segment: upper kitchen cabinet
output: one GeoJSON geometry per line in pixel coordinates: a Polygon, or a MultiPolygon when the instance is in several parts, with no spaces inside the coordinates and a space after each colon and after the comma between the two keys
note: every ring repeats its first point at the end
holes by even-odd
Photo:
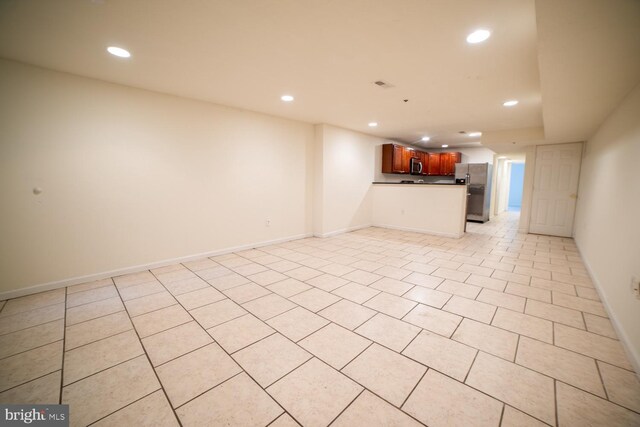
{"type": "Polygon", "coordinates": [[[446,176],[455,176],[455,163],[461,163],[461,152],[448,152],[446,153],[440,153],[440,168],[439,175],[446,176]]]}
{"type": "Polygon", "coordinates": [[[430,176],[436,176],[441,175],[440,171],[441,161],[441,153],[428,153],[428,168],[427,168],[429,177],[430,176]]]}
{"type": "Polygon", "coordinates": [[[410,160],[414,155],[414,150],[409,150],[402,146],[394,144],[384,144],[382,147],[382,173],[387,173],[406,174],[410,173],[410,160]]]}

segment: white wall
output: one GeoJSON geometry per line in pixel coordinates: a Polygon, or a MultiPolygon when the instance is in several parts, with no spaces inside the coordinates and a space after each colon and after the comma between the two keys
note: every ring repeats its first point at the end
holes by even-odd
{"type": "Polygon", "coordinates": [[[381,145],[389,141],[384,139],[328,125],[316,125],[316,138],[315,175],[316,181],[321,180],[322,184],[317,184],[315,189],[321,191],[322,195],[315,194],[314,219],[314,235],[324,236],[372,225],[371,186],[377,171],[381,170],[376,157],[381,145]]]}
{"type": "Polygon", "coordinates": [[[0,71],[0,293],[45,283],[266,241],[307,235],[312,232],[313,156],[314,129],[312,125],[88,79],[1,60],[0,71]],[[44,190],[38,197],[31,192],[36,185],[44,190]]]}
{"type": "Polygon", "coordinates": [[[631,275],[640,276],[640,181],[637,176],[640,162],[640,86],[637,86],[607,120],[587,143],[582,163],[575,226],[574,231],[576,242],[613,320],[617,324],[619,335],[631,353],[637,371],[640,372],[640,300],[633,297],[630,288],[631,275]]]}

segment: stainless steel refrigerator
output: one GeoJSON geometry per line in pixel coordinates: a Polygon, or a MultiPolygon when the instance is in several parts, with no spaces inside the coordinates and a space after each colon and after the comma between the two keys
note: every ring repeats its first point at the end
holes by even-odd
{"type": "Polygon", "coordinates": [[[467,184],[467,220],[484,222],[489,221],[492,165],[488,163],[459,163],[455,165],[455,176],[456,180],[465,179],[467,184]]]}

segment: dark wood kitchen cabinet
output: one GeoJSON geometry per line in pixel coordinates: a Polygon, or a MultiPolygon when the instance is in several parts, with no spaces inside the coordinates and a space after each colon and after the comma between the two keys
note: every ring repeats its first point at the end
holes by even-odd
{"type": "Polygon", "coordinates": [[[461,162],[461,152],[447,152],[445,153],[441,153],[440,164],[440,176],[455,176],[455,164],[461,162]]]}
{"type": "Polygon", "coordinates": [[[428,175],[431,176],[436,176],[440,175],[441,155],[441,153],[428,153],[428,175]]]}
{"type": "Polygon", "coordinates": [[[410,171],[409,169],[410,159],[405,152],[408,151],[403,146],[392,144],[384,144],[382,147],[383,150],[382,155],[382,173],[408,174],[410,171]]]}

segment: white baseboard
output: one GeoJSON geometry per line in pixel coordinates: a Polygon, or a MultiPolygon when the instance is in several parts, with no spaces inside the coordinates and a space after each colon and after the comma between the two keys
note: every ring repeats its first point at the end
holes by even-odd
{"type": "Polygon", "coordinates": [[[314,233],[314,237],[326,238],[358,230],[371,227],[373,225],[369,224],[365,224],[367,225],[362,225],[345,228],[321,234],[322,233],[314,233]]]}
{"type": "Polygon", "coordinates": [[[458,239],[464,235],[464,232],[460,234],[452,233],[448,233],[430,230],[419,229],[415,228],[405,227],[383,224],[377,224],[375,223],[371,226],[396,230],[414,232],[433,235],[458,239]]]}
{"type": "Polygon", "coordinates": [[[214,251],[196,254],[139,265],[133,266],[87,275],[75,277],[47,283],[29,286],[29,287],[6,291],[0,293],[0,300],[5,300],[50,290],[52,290],[87,282],[128,274],[152,269],[178,263],[193,261],[203,258],[221,255],[234,252],[276,244],[283,243],[289,241],[312,237],[313,233],[306,233],[297,235],[266,241],[225,248],[214,251]]]}
{"type": "Polygon", "coordinates": [[[607,297],[598,279],[585,256],[580,248],[580,244],[578,240],[574,238],[576,245],[588,273],[593,283],[607,313],[614,329],[638,377],[640,378],[640,354],[639,349],[635,348],[632,344],[617,318],[614,311],[610,307],[607,297]]]}

